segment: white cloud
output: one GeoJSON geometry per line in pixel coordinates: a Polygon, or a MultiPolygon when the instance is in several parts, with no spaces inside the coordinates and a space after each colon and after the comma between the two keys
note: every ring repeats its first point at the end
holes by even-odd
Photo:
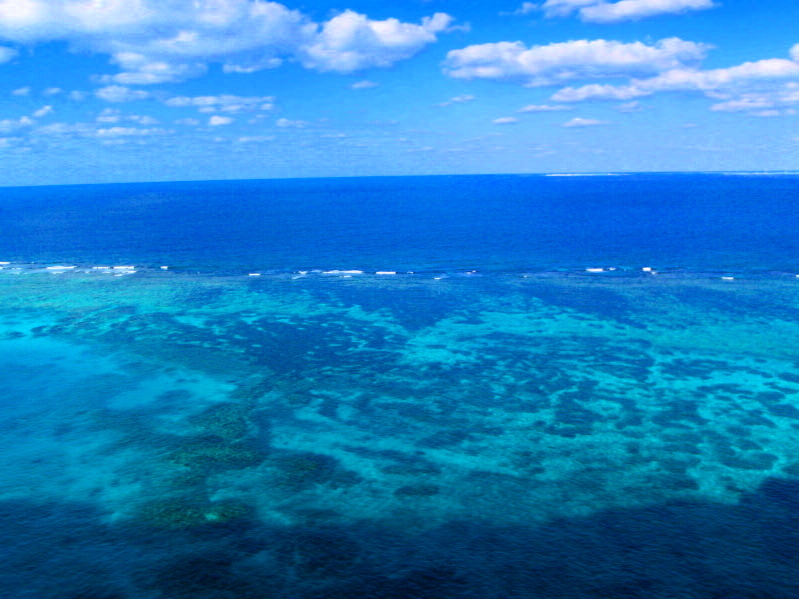
{"type": "Polygon", "coordinates": [[[165,60],[154,60],[146,55],[130,52],[120,52],[114,56],[113,61],[126,70],[116,75],[105,76],[100,79],[104,83],[115,83],[123,85],[148,85],[179,81],[204,74],[207,69],[206,65],[200,62],[182,63],[176,63],[165,60]]]}
{"type": "Polygon", "coordinates": [[[749,113],[753,116],[760,117],[775,117],[779,116],[794,115],[798,112],[794,109],[766,109],[768,110],[757,111],[749,113]]]}
{"type": "Polygon", "coordinates": [[[375,82],[367,80],[363,80],[354,83],[350,86],[352,90],[368,89],[373,88],[378,86],[379,84],[375,82]]]}
{"type": "MultiPolygon", "coordinates": [[[[177,81],[202,74],[210,63],[220,64],[226,73],[246,73],[279,66],[284,59],[297,60],[306,67],[324,71],[347,72],[373,67],[385,67],[410,57],[437,39],[437,34],[449,30],[452,18],[442,13],[423,19],[421,24],[404,23],[396,19],[374,20],[353,11],[346,11],[325,22],[317,23],[308,16],[277,2],[261,0],[0,0],[0,38],[21,44],[63,41],[80,51],[107,54],[122,72],[102,79],[105,84],[140,85],[177,81]]],[[[0,58],[9,59],[15,51],[2,48],[0,58]]]]}
{"type": "Polygon", "coordinates": [[[143,126],[150,126],[159,124],[159,121],[156,119],[147,115],[132,115],[126,118],[143,126]]]}
{"type": "Polygon", "coordinates": [[[139,137],[143,136],[162,135],[169,133],[167,130],[160,128],[144,128],[146,129],[131,127],[113,127],[97,129],[96,133],[97,137],[127,137],[134,136],[139,137]]]}
{"type": "Polygon", "coordinates": [[[557,105],[528,105],[518,110],[519,113],[529,113],[546,112],[565,111],[573,109],[569,106],[557,105]]]}
{"type": "Polygon", "coordinates": [[[596,4],[603,0],[546,0],[541,7],[544,12],[546,17],[551,18],[568,16],[584,7],[596,4]]]}
{"type": "Polygon", "coordinates": [[[214,115],[209,118],[208,125],[211,126],[220,126],[227,125],[233,122],[234,118],[230,117],[214,115]]]}
{"type": "Polygon", "coordinates": [[[503,117],[495,119],[491,122],[494,124],[514,124],[519,122],[519,119],[514,117],[503,117]]]}
{"type": "Polygon", "coordinates": [[[69,99],[75,101],[84,101],[87,97],[87,93],[82,91],[77,90],[73,90],[68,94],[69,99]]]}
{"type": "Polygon", "coordinates": [[[40,118],[52,114],[53,110],[52,106],[48,105],[36,111],[31,115],[36,118],[40,118]]]}
{"type": "Polygon", "coordinates": [[[631,101],[622,104],[617,107],[617,110],[624,113],[640,112],[642,109],[638,101],[631,101]]]}
{"type": "Polygon", "coordinates": [[[6,119],[0,120],[0,133],[8,133],[29,127],[35,124],[35,121],[28,117],[24,116],[17,119],[6,119]]]}
{"type": "Polygon", "coordinates": [[[223,65],[223,72],[230,73],[249,74],[263,70],[276,68],[282,65],[284,61],[278,58],[271,58],[249,66],[233,64],[227,64],[223,65]]]}
{"type": "Polygon", "coordinates": [[[562,124],[563,127],[572,128],[589,127],[603,125],[608,122],[594,119],[589,119],[578,117],[576,117],[562,124]]]}
{"type": "MultiPolygon", "coordinates": [[[[576,102],[587,100],[631,100],[658,92],[673,91],[697,91],[716,98],[721,93],[731,97],[753,93],[752,87],[763,85],[773,88],[774,82],[799,80],[799,63],[785,59],[767,59],[758,61],[744,63],[732,67],[706,70],[691,68],[682,68],[672,69],[647,79],[633,79],[627,84],[619,86],[604,84],[590,84],[576,88],[568,87],[560,90],[552,96],[553,101],[576,102]]],[[[780,102],[790,101],[790,93],[786,96],[780,102]]],[[[760,92],[772,95],[779,92],[760,92]]]]}
{"type": "Polygon", "coordinates": [[[371,20],[364,15],[347,10],[321,25],[309,41],[299,47],[298,57],[303,66],[317,70],[347,73],[372,67],[387,67],[401,60],[409,58],[437,39],[436,34],[447,31],[454,19],[445,13],[437,13],[430,17],[423,18],[420,25],[401,22],[397,19],[371,20]]]}
{"type": "Polygon", "coordinates": [[[197,108],[199,112],[208,113],[218,111],[233,113],[258,110],[272,110],[275,98],[271,96],[259,96],[247,97],[223,94],[216,96],[197,96],[193,97],[181,96],[176,96],[163,101],[169,107],[190,107],[197,108]]]}
{"type": "Polygon", "coordinates": [[[36,128],[34,132],[39,135],[67,137],[88,137],[97,135],[94,127],[84,123],[52,123],[52,124],[36,128]]]}
{"type": "Polygon", "coordinates": [[[760,110],[773,107],[774,101],[772,98],[763,96],[759,97],[754,97],[750,96],[715,104],[711,108],[712,111],[729,112],[740,112],[745,111],[760,110]]]}
{"type": "Polygon", "coordinates": [[[30,87],[23,87],[13,90],[11,93],[16,96],[29,96],[31,92],[32,91],[30,87]]]}
{"type": "Polygon", "coordinates": [[[63,93],[63,89],[56,87],[52,87],[48,88],[43,91],[43,95],[47,96],[51,96],[56,95],[63,93]]]}
{"type": "Polygon", "coordinates": [[[790,107],[799,105],[799,82],[789,82],[775,89],[757,92],[744,92],[724,101],[712,105],[710,110],[718,112],[745,112],[757,116],[777,116],[783,114],[792,114],[790,107]]]}
{"type": "Polygon", "coordinates": [[[275,139],[275,136],[242,136],[244,137],[239,137],[237,141],[244,144],[253,143],[261,143],[271,141],[275,139]]]}
{"type": "Polygon", "coordinates": [[[99,123],[118,123],[124,121],[134,122],[145,127],[159,124],[158,120],[152,117],[145,115],[122,115],[120,111],[116,109],[106,108],[94,119],[99,123]]]}
{"type": "Polygon", "coordinates": [[[306,127],[309,123],[305,121],[301,120],[290,120],[285,118],[281,118],[276,121],[276,126],[283,128],[302,128],[306,127]]]}
{"type": "Polygon", "coordinates": [[[449,100],[438,104],[438,106],[444,107],[449,106],[453,104],[460,104],[470,102],[475,100],[475,96],[468,94],[456,96],[449,100]]]}
{"type": "Polygon", "coordinates": [[[641,42],[626,43],[604,40],[578,40],[528,48],[520,42],[504,42],[475,45],[449,52],[445,64],[445,71],[450,77],[470,79],[476,78],[523,82],[529,86],[550,85],[569,80],[601,77],[653,75],[671,69],[682,68],[702,60],[710,46],[669,37],[649,46],[641,42]]]}
{"type": "Polygon", "coordinates": [[[651,79],[633,83],[645,89],[654,91],[675,90],[700,90],[709,91],[741,83],[746,83],[759,80],[774,80],[799,78],[799,64],[791,60],[775,58],[743,63],[732,67],[708,70],[688,69],[674,69],[651,79]]]}
{"type": "Polygon", "coordinates": [[[175,121],[176,124],[190,126],[197,126],[201,123],[198,119],[192,118],[182,118],[184,119],[179,119],[175,121]]]}
{"type": "Polygon", "coordinates": [[[620,0],[612,3],[606,0],[547,0],[541,7],[547,17],[561,17],[570,15],[576,12],[583,21],[601,23],[613,23],[634,20],[667,14],[677,14],[695,10],[704,10],[718,6],[711,0],[620,0]]]}
{"type": "Polygon", "coordinates": [[[522,16],[530,14],[539,10],[539,6],[532,2],[523,2],[521,6],[515,10],[510,12],[499,12],[500,16],[522,16]]]}
{"type": "Polygon", "coordinates": [[[151,96],[148,92],[140,90],[133,90],[127,87],[116,85],[111,85],[99,89],[95,91],[95,95],[101,99],[110,102],[127,102],[146,99],[151,96]]]}
{"type": "MultiPolygon", "coordinates": [[[[81,122],[71,123],[58,122],[43,126],[35,127],[32,131],[32,135],[39,136],[69,138],[93,138],[100,139],[104,143],[110,141],[131,138],[142,138],[154,136],[162,136],[172,134],[173,130],[152,127],[148,128],[124,126],[117,126],[105,127],[99,126],[95,123],[85,123],[81,122]]],[[[115,116],[109,113],[104,116],[115,116]]]]}
{"type": "Polygon", "coordinates": [[[577,88],[568,87],[560,90],[551,97],[552,100],[558,102],[578,102],[586,100],[629,100],[643,96],[650,95],[652,91],[643,90],[633,86],[615,86],[607,84],[590,84],[577,88]]]}

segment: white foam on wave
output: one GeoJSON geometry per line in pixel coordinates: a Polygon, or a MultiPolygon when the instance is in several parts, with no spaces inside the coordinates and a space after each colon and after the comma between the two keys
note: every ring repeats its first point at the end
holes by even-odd
{"type": "Polygon", "coordinates": [[[261,276],[261,273],[248,273],[248,276],[253,277],[257,277],[261,276]]]}
{"type": "Polygon", "coordinates": [[[358,270],[338,270],[336,269],[334,270],[323,271],[323,274],[331,274],[344,275],[363,274],[364,271],[358,270]]]}
{"type": "Polygon", "coordinates": [[[722,280],[729,281],[735,280],[735,278],[734,277],[726,276],[725,277],[721,277],[722,280]]]}
{"type": "Polygon", "coordinates": [[[605,272],[605,269],[603,268],[585,268],[586,272],[596,273],[601,272],[605,272]]]}
{"type": "Polygon", "coordinates": [[[376,271],[375,274],[378,275],[395,275],[398,273],[395,271],[376,271]]]}
{"type": "Polygon", "coordinates": [[[45,269],[52,272],[61,272],[74,269],[77,267],[75,266],[49,266],[45,269]]]}

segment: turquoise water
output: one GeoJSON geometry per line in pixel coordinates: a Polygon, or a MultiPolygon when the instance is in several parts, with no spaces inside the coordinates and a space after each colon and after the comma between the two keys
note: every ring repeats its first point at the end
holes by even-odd
{"type": "Polygon", "coordinates": [[[0,199],[0,409],[0,596],[29,599],[466,599],[776,599],[799,598],[799,272],[794,205],[799,179],[663,175],[588,181],[523,177],[184,184],[3,190],[0,199]]]}
{"type": "Polygon", "coordinates": [[[799,429],[799,284],[791,280],[730,280],[651,275],[606,278],[601,273],[444,278],[391,275],[281,275],[270,277],[202,277],[164,272],[116,277],[104,272],[27,272],[0,276],[0,363],[4,412],[0,480],[4,536],[1,584],[8,597],[793,597],[798,595],[799,429]]]}

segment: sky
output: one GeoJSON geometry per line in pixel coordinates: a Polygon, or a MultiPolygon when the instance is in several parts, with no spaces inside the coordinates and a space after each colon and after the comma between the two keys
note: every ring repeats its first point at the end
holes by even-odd
{"type": "Polygon", "coordinates": [[[0,0],[0,185],[22,185],[258,178],[500,173],[553,173],[659,171],[799,171],[799,4],[794,0],[539,0],[534,2],[454,0],[320,0],[273,2],[261,0],[0,0]]]}

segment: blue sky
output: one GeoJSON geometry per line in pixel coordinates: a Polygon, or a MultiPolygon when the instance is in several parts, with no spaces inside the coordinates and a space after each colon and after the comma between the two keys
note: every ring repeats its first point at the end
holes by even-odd
{"type": "Polygon", "coordinates": [[[22,185],[163,180],[425,174],[731,170],[798,170],[799,164],[799,5],[793,0],[543,0],[533,2],[452,0],[267,2],[259,0],[0,0],[0,185],[22,185]]]}

